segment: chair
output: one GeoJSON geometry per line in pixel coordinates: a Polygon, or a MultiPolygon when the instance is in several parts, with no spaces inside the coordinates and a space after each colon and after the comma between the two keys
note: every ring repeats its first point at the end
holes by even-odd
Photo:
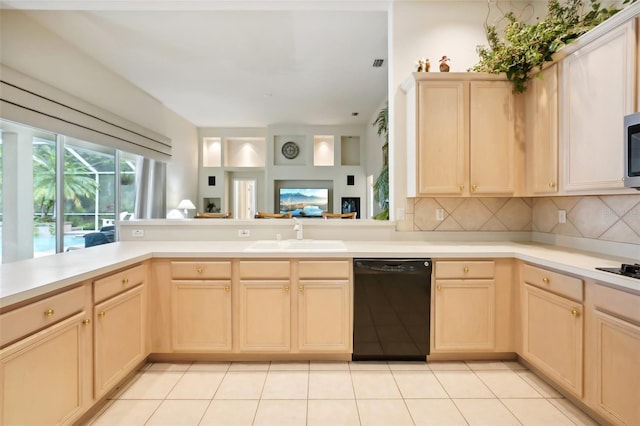
{"type": "Polygon", "coordinates": [[[211,213],[197,212],[194,217],[194,218],[199,219],[227,219],[231,218],[231,213],[211,213]]]}
{"type": "Polygon", "coordinates": [[[336,218],[351,219],[355,219],[356,217],[357,212],[343,213],[335,213],[323,212],[322,215],[323,219],[336,218]]]}
{"type": "Polygon", "coordinates": [[[98,232],[89,233],[84,235],[85,243],[85,248],[114,242],[115,236],[115,226],[110,225],[101,228],[98,232]]]}
{"type": "Polygon", "coordinates": [[[255,218],[273,218],[282,219],[289,218],[293,217],[291,212],[283,213],[273,213],[261,212],[259,210],[255,216],[255,218]]]}

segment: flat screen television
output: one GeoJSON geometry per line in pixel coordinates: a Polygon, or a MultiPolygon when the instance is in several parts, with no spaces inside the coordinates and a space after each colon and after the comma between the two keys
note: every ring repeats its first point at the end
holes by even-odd
{"type": "Polygon", "coordinates": [[[304,189],[300,188],[279,188],[279,213],[286,213],[291,212],[294,217],[321,217],[323,212],[328,210],[329,189],[325,188],[304,189]]]}

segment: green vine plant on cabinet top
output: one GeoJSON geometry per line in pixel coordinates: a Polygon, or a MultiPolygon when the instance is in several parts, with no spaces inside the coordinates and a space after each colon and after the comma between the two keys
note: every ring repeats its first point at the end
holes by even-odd
{"type": "MultiPolygon", "coordinates": [[[[597,0],[591,0],[586,8],[581,0],[568,0],[561,4],[559,0],[549,0],[547,16],[532,24],[527,24],[518,20],[512,11],[504,15],[507,22],[502,39],[495,25],[485,25],[488,46],[478,46],[477,51],[481,60],[469,70],[496,74],[505,73],[507,78],[514,83],[514,91],[521,93],[526,91],[528,81],[532,70],[539,68],[546,62],[552,61],[553,54],[585,33],[621,10],[615,5],[604,7],[597,0]]],[[[633,4],[637,0],[623,0],[622,5],[633,4]]]]}

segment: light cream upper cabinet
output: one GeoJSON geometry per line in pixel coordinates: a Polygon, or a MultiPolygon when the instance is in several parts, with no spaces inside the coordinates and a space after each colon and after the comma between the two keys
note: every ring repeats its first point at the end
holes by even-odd
{"type": "Polygon", "coordinates": [[[583,295],[582,280],[529,265],[523,265],[521,291],[522,356],[542,371],[559,385],[579,397],[583,396],[583,310],[582,301],[583,295]]]}
{"type": "Polygon", "coordinates": [[[622,121],[624,116],[634,112],[636,87],[637,40],[635,19],[628,22],[598,37],[584,46],[577,45],[578,49],[563,59],[561,63],[561,135],[563,179],[562,189],[567,193],[582,193],[616,189],[623,189],[623,145],[624,135],[622,121]]]}
{"type": "Polygon", "coordinates": [[[0,425],[49,425],[70,424],[77,420],[93,402],[91,390],[93,367],[91,353],[92,331],[90,314],[91,292],[90,284],[86,284],[0,315],[0,325],[3,347],[0,351],[0,425]]]}
{"type": "Polygon", "coordinates": [[[526,100],[525,113],[526,149],[527,193],[531,195],[544,194],[553,194],[558,192],[558,65],[554,64],[539,73],[529,81],[527,91],[525,95],[526,100]]]}
{"type": "Polygon", "coordinates": [[[516,137],[516,107],[512,84],[498,76],[469,73],[434,74],[424,73],[415,73],[402,87],[407,95],[407,168],[408,173],[407,194],[411,197],[446,195],[456,196],[483,195],[507,196],[516,194],[520,182],[519,149],[516,137]]]}
{"type": "Polygon", "coordinates": [[[232,302],[231,261],[172,261],[171,266],[172,275],[171,288],[171,305],[172,309],[171,322],[171,332],[172,350],[177,351],[197,352],[204,351],[208,352],[227,351],[232,350],[232,302]]]}
{"type": "Polygon", "coordinates": [[[95,372],[94,395],[97,400],[109,391],[121,380],[137,367],[147,357],[146,342],[147,338],[146,319],[147,312],[146,305],[146,287],[147,265],[140,265],[98,280],[94,281],[94,328],[95,332],[94,347],[95,372]]]}
{"type": "Polygon", "coordinates": [[[291,261],[247,261],[239,261],[239,289],[238,302],[239,350],[243,352],[289,352],[291,348],[291,261]]]}
{"type": "Polygon", "coordinates": [[[298,314],[297,318],[298,340],[298,349],[302,352],[351,352],[352,344],[352,336],[351,315],[352,303],[350,279],[351,275],[350,262],[345,260],[325,261],[306,261],[298,261],[298,314]]]}
{"type": "Polygon", "coordinates": [[[588,404],[612,424],[636,425],[640,424],[640,407],[638,403],[640,396],[640,296],[613,289],[592,283],[587,283],[586,292],[586,302],[589,316],[586,326],[585,376],[588,404]]]}
{"type": "Polygon", "coordinates": [[[468,100],[468,89],[463,81],[418,81],[417,86],[417,98],[415,102],[415,112],[409,119],[417,121],[414,131],[418,134],[415,140],[415,148],[408,148],[408,156],[409,168],[415,170],[415,184],[411,176],[409,186],[415,187],[415,195],[432,194],[464,194],[465,184],[468,180],[468,163],[467,156],[469,136],[466,108],[468,100]]]}
{"type": "Polygon", "coordinates": [[[483,195],[497,194],[510,195],[514,194],[516,189],[516,173],[521,171],[516,169],[516,150],[518,149],[515,136],[515,99],[513,93],[513,83],[505,81],[470,81],[470,189],[472,194],[483,195]]]}

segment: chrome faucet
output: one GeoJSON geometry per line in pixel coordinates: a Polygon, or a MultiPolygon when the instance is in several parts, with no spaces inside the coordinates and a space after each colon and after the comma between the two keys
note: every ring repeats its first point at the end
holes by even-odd
{"type": "Polygon", "coordinates": [[[294,231],[296,231],[296,238],[297,240],[301,240],[304,238],[303,235],[303,226],[301,221],[297,219],[293,218],[296,223],[294,226],[294,231]]]}

